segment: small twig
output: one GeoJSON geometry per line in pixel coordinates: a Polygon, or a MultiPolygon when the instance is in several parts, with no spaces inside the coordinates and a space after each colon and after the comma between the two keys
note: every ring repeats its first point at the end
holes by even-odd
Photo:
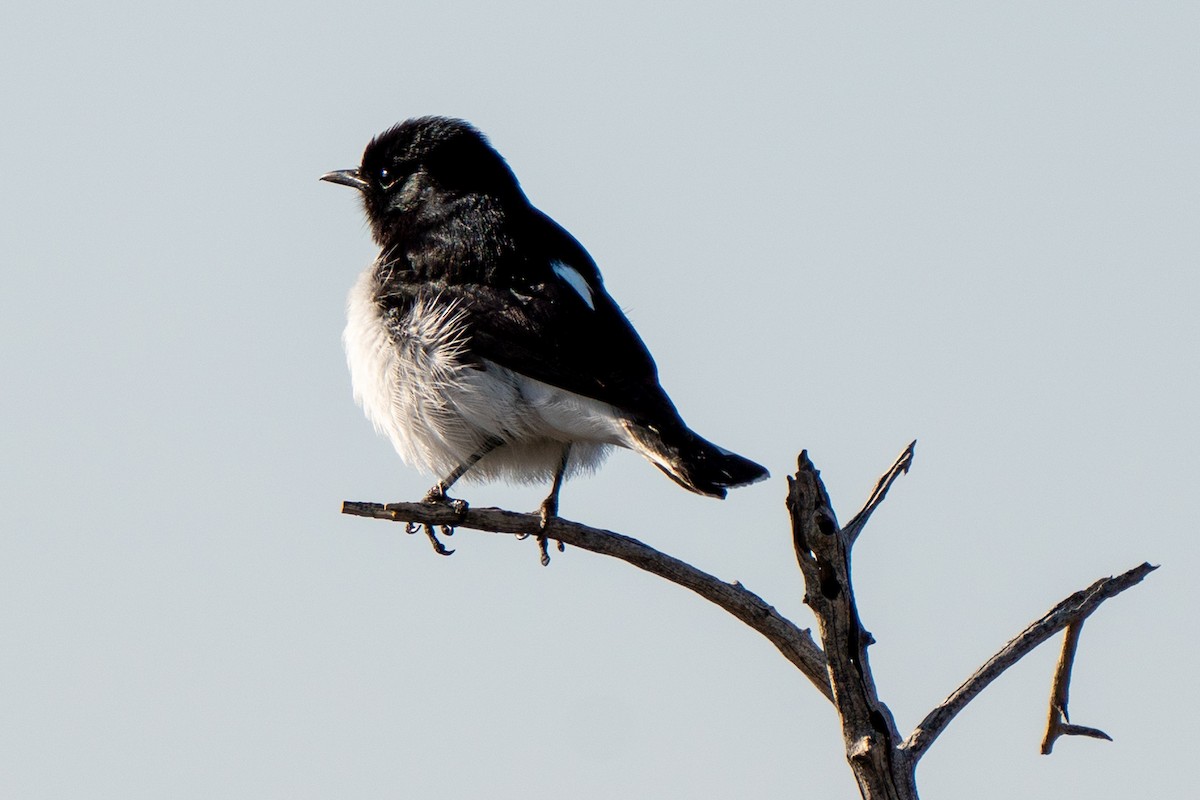
{"type": "MultiPolygon", "coordinates": [[[[777,612],[774,607],[738,583],[728,583],[628,536],[587,526],[557,517],[551,519],[543,533],[549,538],[590,551],[617,558],[693,591],[749,625],[765,637],[816,686],[827,699],[832,698],[825,657],[813,640],[810,631],[800,628],[777,612]]],[[[345,514],[431,526],[446,525],[486,532],[522,535],[541,530],[541,517],[536,514],[520,514],[495,508],[469,508],[465,514],[443,505],[424,503],[399,503],[384,505],[376,503],[346,501],[341,509],[345,514]]]]}
{"type": "Polygon", "coordinates": [[[1069,688],[1073,664],[1084,619],[1080,619],[1067,625],[1062,649],[1056,669],[1050,698],[1046,733],[1041,744],[1040,752],[1044,755],[1050,754],[1058,737],[1064,735],[1079,735],[1113,741],[1109,735],[1098,729],[1070,723],[1068,707],[1069,699],[1069,688]]]}
{"type": "Polygon", "coordinates": [[[915,764],[956,715],[988,685],[1006,670],[1039,645],[1064,628],[1073,623],[1079,623],[1096,610],[1102,602],[1137,584],[1158,567],[1145,563],[1117,576],[1100,579],[1086,589],[1075,593],[1062,601],[1041,618],[1030,625],[987,662],[920,723],[901,747],[907,751],[915,764]]]}
{"type": "Polygon", "coordinates": [[[843,528],[843,535],[847,538],[848,544],[852,546],[872,514],[885,498],[893,482],[902,474],[906,474],[913,463],[916,441],[914,439],[900,455],[889,469],[879,480],[874,490],[864,506],[843,528]]]}

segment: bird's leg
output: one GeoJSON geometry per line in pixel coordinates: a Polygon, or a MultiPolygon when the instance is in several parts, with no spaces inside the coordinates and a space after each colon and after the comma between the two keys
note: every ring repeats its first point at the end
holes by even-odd
{"type": "Polygon", "coordinates": [[[541,521],[541,529],[545,530],[551,519],[557,517],[559,494],[562,486],[571,448],[568,443],[563,449],[562,455],[556,469],[550,493],[542,503],[539,510],[541,521]]]}
{"type": "MultiPolygon", "coordinates": [[[[445,492],[482,458],[503,443],[499,438],[487,437],[479,449],[431,488],[421,502],[433,504],[444,504],[450,506],[461,520],[467,512],[468,505],[465,500],[450,498],[445,492]]],[[[432,525],[424,524],[425,532],[438,555],[451,555],[454,551],[445,548],[443,544],[439,541],[432,525]]],[[[442,535],[453,536],[454,526],[442,526],[442,535]]]]}
{"type": "Polygon", "coordinates": [[[450,505],[460,516],[466,513],[468,506],[465,500],[449,498],[446,492],[482,458],[502,444],[502,440],[495,437],[489,437],[484,440],[479,449],[466,460],[455,468],[428,491],[421,502],[450,505]]]}
{"type": "MultiPolygon", "coordinates": [[[[546,531],[551,520],[558,516],[558,501],[571,449],[569,442],[564,448],[554,476],[551,492],[542,503],[539,510],[540,520],[540,531],[537,538],[539,547],[541,564],[546,567],[550,561],[548,552],[546,531]]],[[[561,540],[557,545],[560,552],[564,550],[561,540]]]]}

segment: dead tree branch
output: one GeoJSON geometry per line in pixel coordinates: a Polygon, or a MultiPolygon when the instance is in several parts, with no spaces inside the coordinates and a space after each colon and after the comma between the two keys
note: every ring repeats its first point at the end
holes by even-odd
{"type": "Polygon", "coordinates": [[[846,528],[839,529],[825,488],[806,451],[800,454],[796,476],[789,478],[788,510],[792,521],[794,546],[806,588],[805,601],[816,615],[823,648],[826,652],[835,701],[841,721],[846,755],[864,800],[916,800],[917,794],[913,765],[899,746],[901,740],[891,710],[878,698],[866,650],[874,640],[861,623],[853,592],[850,565],[851,549],[867,518],[882,500],[892,482],[911,464],[912,444],[880,481],[863,509],[846,528]]]}
{"type": "MultiPolygon", "coordinates": [[[[814,642],[811,632],[782,617],[772,606],[737,582],[726,582],[628,536],[554,517],[544,532],[548,538],[621,560],[693,591],[757,630],[777,647],[838,709],[847,758],[864,800],[916,800],[915,765],[954,717],[999,675],[1060,630],[1067,629],[1053,685],[1042,753],[1049,753],[1059,735],[1079,735],[1109,739],[1101,730],[1070,724],[1067,710],[1070,678],[1082,622],[1106,600],[1141,582],[1155,567],[1145,563],[1118,576],[1105,578],[1063,600],[1012,640],[938,706],[902,741],[891,711],[878,697],[866,650],[875,640],[862,624],[855,601],[851,576],[851,550],[874,511],[880,506],[895,480],[912,466],[915,442],[911,443],[881,477],[864,506],[844,527],[839,527],[826,490],[806,451],[800,455],[796,474],[788,479],[787,507],[791,518],[794,548],[805,585],[805,601],[817,618],[821,647],[814,642]]],[[[444,551],[433,532],[436,526],[448,534],[456,527],[521,536],[542,533],[540,516],[489,508],[460,510],[446,505],[427,503],[388,504],[345,502],[342,513],[407,523],[411,533],[423,526],[440,553],[444,551]]]]}
{"type": "MultiPolygon", "coordinates": [[[[800,628],[784,617],[772,606],[737,582],[726,582],[631,537],[554,517],[545,532],[549,538],[597,553],[617,558],[688,589],[719,606],[763,635],[828,698],[832,699],[824,656],[813,640],[809,630],[800,628]]],[[[524,536],[540,530],[540,515],[521,514],[494,508],[470,508],[462,515],[446,505],[415,503],[378,504],[346,501],[342,513],[421,525],[467,528],[480,531],[524,536]]]]}
{"type": "MultiPolygon", "coordinates": [[[[988,685],[1007,669],[1057,632],[1073,624],[1080,624],[1106,600],[1137,584],[1157,567],[1144,563],[1120,575],[1098,580],[1089,587],[1067,597],[1038,620],[1032,623],[987,662],[922,721],[904,743],[903,747],[915,764],[955,716],[988,685]]],[[[1066,691],[1074,649],[1072,645],[1069,654],[1064,646],[1065,669],[1061,658],[1058,672],[1062,674],[1062,681],[1056,675],[1055,688],[1062,687],[1061,703],[1064,716],[1066,707],[1066,691]]],[[[1052,695],[1052,708],[1057,699],[1052,695]]]]}

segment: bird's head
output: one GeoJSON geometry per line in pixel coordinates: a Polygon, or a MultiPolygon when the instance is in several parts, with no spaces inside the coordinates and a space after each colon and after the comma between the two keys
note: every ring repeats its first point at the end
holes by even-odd
{"type": "Polygon", "coordinates": [[[481,133],[465,121],[444,117],[422,117],[403,122],[379,134],[365,148],[361,162],[357,168],[326,173],[320,179],[356,188],[361,193],[366,214],[376,242],[384,247],[394,235],[426,221],[434,222],[446,214],[451,204],[466,196],[490,197],[503,202],[524,198],[514,175],[504,160],[481,133]]]}

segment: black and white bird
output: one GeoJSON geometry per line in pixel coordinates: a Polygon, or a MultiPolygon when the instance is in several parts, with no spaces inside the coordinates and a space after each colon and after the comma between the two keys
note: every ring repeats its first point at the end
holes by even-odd
{"type": "Polygon", "coordinates": [[[654,360],[628,320],[606,291],[596,264],[574,237],[529,202],[504,159],[474,127],[456,118],[424,117],[397,124],[368,143],[358,168],[327,173],[320,179],[358,189],[379,255],[358,279],[350,295],[344,340],[356,399],[378,431],[386,435],[405,462],[439,478],[424,500],[451,503],[446,493],[459,478],[552,482],[552,490],[541,506],[542,529],[556,514],[563,477],[598,465],[613,445],[638,452],[681,486],[696,493],[723,498],[727,489],[768,478],[764,467],[712,444],[689,429],[660,385],[654,360]]]}

